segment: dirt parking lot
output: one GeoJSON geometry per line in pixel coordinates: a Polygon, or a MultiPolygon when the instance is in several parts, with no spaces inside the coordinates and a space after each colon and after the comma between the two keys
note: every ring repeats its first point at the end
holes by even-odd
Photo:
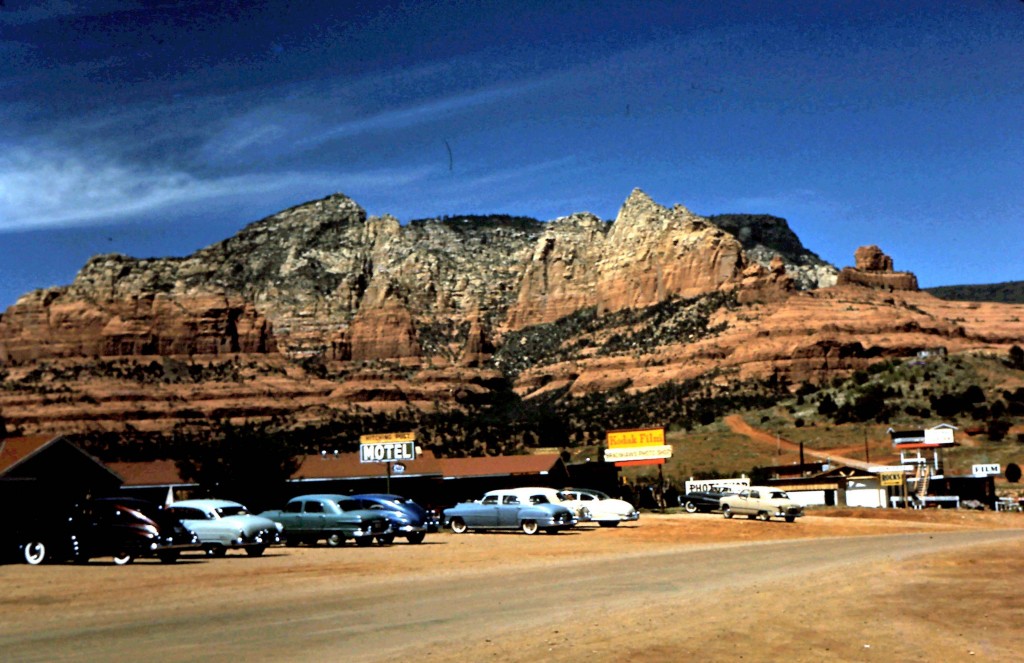
{"type": "Polygon", "coordinates": [[[1021,646],[1024,514],[959,511],[834,510],[815,512],[793,524],[726,519],[710,514],[644,514],[640,522],[609,529],[588,526],[554,536],[507,533],[428,536],[425,544],[366,548],[273,548],[261,559],[233,553],[223,560],[189,556],[173,566],[145,560],[124,568],[101,559],[84,566],[0,566],[0,645],[6,660],[137,660],[141,646],[149,660],[189,660],[224,655],[256,660],[337,660],[341,650],[346,660],[381,660],[401,654],[424,660],[511,660],[674,661],[698,657],[708,660],[1013,660],[1021,646]]]}

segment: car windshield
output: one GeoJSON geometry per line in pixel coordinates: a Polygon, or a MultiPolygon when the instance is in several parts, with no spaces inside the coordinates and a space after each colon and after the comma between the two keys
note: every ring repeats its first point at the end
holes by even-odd
{"type": "Polygon", "coordinates": [[[351,511],[360,510],[364,508],[363,504],[360,501],[352,499],[348,499],[344,500],[338,500],[336,503],[342,511],[351,511]]]}
{"type": "Polygon", "coordinates": [[[546,496],[542,495],[531,495],[529,499],[531,504],[535,504],[550,503],[546,496]]]}
{"type": "Polygon", "coordinates": [[[215,508],[216,513],[221,517],[244,515],[248,515],[246,508],[240,505],[233,506],[226,506],[215,508]]]}

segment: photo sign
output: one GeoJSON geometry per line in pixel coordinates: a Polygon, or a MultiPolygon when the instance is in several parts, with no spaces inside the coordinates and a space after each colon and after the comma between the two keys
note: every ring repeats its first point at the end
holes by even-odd
{"type": "Polygon", "coordinates": [[[371,434],[360,436],[360,463],[410,461],[415,460],[416,456],[415,437],[415,432],[405,432],[401,433],[371,434]]]}
{"type": "Polygon", "coordinates": [[[606,462],[614,462],[637,461],[668,458],[672,456],[672,447],[665,443],[664,428],[647,428],[643,429],[614,430],[606,432],[606,450],[603,457],[606,462]]]}
{"type": "Polygon", "coordinates": [[[684,490],[686,493],[693,492],[738,492],[750,486],[751,482],[749,478],[743,477],[741,478],[697,480],[691,480],[684,482],[684,490]]]}

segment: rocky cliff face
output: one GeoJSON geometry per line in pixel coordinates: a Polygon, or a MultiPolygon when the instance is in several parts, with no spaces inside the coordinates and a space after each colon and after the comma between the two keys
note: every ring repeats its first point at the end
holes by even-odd
{"type": "Polygon", "coordinates": [[[1021,345],[1020,307],[943,302],[917,290],[913,274],[892,272],[892,261],[877,248],[860,251],[842,286],[798,291],[827,279],[829,266],[814,262],[781,220],[706,220],[679,206],[666,209],[638,190],[629,196],[613,223],[583,212],[549,222],[507,217],[455,217],[400,223],[392,217],[370,217],[348,197],[338,195],[289,209],[248,226],[233,237],[181,259],[139,260],[117,255],[98,256],[87,263],[71,285],[26,294],[0,318],[0,412],[23,432],[165,429],[189,421],[273,417],[287,414],[322,420],[350,407],[379,410],[457,408],[511,386],[524,396],[564,393],[574,397],[610,389],[642,390],[708,374],[718,379],[781,376],[792,382],[825,381],[881,359],[940,345],[953,351],[1021,345]],[[779,249],[770,259],[750,259],[750,253],[771,248],[779,249]]]}
{"type": "Polygon", "coordinates": [[[740,242],[749,260],[770,269],[774,258],[781,258],[787,274],[792,278],[797,288],[803,290],[830,287],[837,283],[838,269],[821,259],[818,255],[804,247],[797,235],[792,231],[785,219],[767,215],[725,214],[710,216],[709,221],[737,238],[740,242]]]}
{"type": "Polygon", "coordinates": [[[0,361],[15,363],[50,356],[213,354],[280,351],[292,355],[320,355],[356,361],[421,357],[455,361],[464,351],[472,318],[479,348],[492,343],[505,331],[552,321],[592,304],[604,311],[647,306],[674,296],[690,297],[739,284],[746,264],[741,246],[733,236],[679,206],[667,210],[636,189],[611,225],[585,212],[544,224],[530,219],[499,217],[463,217],[415,222],[402,226],[394,217],[369,217],[354,201],[340,194],[292,208],[247,226],[235,236],[182,259],[139,260],[119,255],[98,256],[87,263],[71,285],[25,296],[0,319],[0,361]]]}

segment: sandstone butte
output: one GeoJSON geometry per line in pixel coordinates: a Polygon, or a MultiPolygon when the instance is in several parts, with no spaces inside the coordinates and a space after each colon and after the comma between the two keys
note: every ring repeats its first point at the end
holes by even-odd
{"type": "Polygon", "coordinates": [[[1003,353],[1024,341],[1024,306],[943,301],[919,290],[913,273],[893,271],[893,260],[874,245],[858,248],[854,265],[839,272],[802,246],[782,220],[769,217],[701,217],[680,206],[665,208],[634,189],[611,224],[584,212],[547,222],[505,217],[458,217],[401,223],[389,216],[373,217],[341,193],[282,211],[188,257],[141,260],[113,254],[91,258],[70,285],[26,293],[0,317],[0,412],[25,434],[109,430],[165,430],[187,418],[259,418],[282,414],[313,419],[330,410],[359,406],[377,410],[452,405],[487,391],[504,368],[493,360],[506,342],[526,342],[522,333],[589,308],[599,317],[713,293],[728,294],[734,305],[717,308],[709,321],[716,334],[670,337],[609,353],[595,352],[617,329],[592,332],[578,350],[531,357],[524,368],[509,373],[517,392],[527,397],[563,387],[573,396],[625,386],[634,391],[715,373],[717,380],[783,376],[792,383],[825,381],[889,357],[908,357],[925,348],[1003,353]],[[198,379],[145,381],[127,374],[156,361],[167,375],[201,366],[198,379]],[[330,368],[326,373],[308,369],[310,359],[330,368]],[[30,375],[35,388],[17,387],[30,375]]]}

